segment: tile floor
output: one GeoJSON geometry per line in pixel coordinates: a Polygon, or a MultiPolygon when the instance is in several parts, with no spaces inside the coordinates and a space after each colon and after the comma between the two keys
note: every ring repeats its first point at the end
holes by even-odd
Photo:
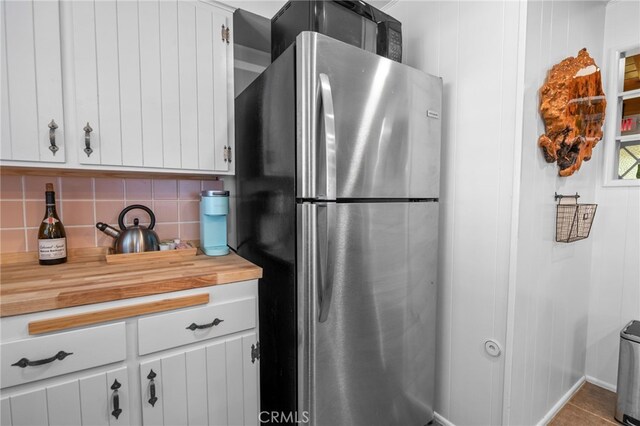
{"type": "Polygon", "coordinates": [[[619,425],[614,418],[616,399],[616,394],[610,391],[587,382],[585,382],[579,390],[550,422],[548,426],[574,426],[619,425]]]}

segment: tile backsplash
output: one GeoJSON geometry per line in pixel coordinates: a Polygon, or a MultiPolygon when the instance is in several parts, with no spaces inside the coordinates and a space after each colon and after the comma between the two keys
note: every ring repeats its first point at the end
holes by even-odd
{"type": "MultiPolygon", "coordinates": [[[[44,200],[45,184],[51,181],[54,185],[57,211],[66,229],[68,248],[111,246],[113,239],[95,228],[95,223],[104,222],[117,227],[118,215],[124,207],[134,204],[141,204],[150,208],[156,216],[156,231],[161,239],[174,238],[199,239],[199,194],[201,190],[214,189],[223,189],[223,182],[218,180],[136,179],[75,177],[17,176],[0,176],[0,252],[14,252],[35,251],[37,247],[37,231],[45,210],[44,200]]],[[[126,223],[131,224],[136,216],[146,226],[149,221],[148,216],[143,210],[133,210],[127,214],[126,223]]]]}

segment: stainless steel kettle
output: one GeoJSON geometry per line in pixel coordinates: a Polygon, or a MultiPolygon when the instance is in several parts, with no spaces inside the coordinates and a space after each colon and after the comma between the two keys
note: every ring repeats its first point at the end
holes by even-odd
{"type": "Polygon", "coordinates": [[[147,206],[137,205],[131,205],[122,210],[118,219],[119,230],[104,223],[100,222],[96,224],[97,228],[115,239],[113,247],[115,253],[135,253],[147,251],[159,251],[159,237],[153,229],[155,222],[155,215],[147,206]],[[126,213],[135,209],[141,209],[148,213],[150,217],[150,224],[148,228],[139,224],[139,219],[135,217],[133,226],[125,227],[124,220],[126,213]]]}

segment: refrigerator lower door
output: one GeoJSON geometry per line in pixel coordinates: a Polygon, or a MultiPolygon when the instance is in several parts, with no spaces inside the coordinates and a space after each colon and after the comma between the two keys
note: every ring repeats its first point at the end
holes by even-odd
{"type": "Polygon", "coordinates": [[[317,33],[303,31],[296,40],[296,109],[297,143],[296,198],[325,200],[363,198],[372,199],[427,199],[439,197],[442,79],[317,33]]]}
{"type": "Polygon", "coordinates": [[[436,302],[436,267],[438,202],[381,202],[377,203],[304,203],[297,206],[298,236],[297,290],[298,326],[298,418],[309,418],[311,425],[424,425],[433,418],[436,302]]]}

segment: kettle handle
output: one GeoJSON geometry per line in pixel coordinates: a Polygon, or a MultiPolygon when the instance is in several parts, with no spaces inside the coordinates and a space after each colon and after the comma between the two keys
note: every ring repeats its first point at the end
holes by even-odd
{"type": "Polygon", "coordinates": [[[155,216],[151,209],[146,206],[138,204],[134,204],[136,205],[131,205],[122,210],[118,218],[118,224],[121,230],[125,230],[127,229],[124,223],[124,219],[127,212],[135,209],[139,209],[143,210],[149,214],[150,218],[150,226],[146,229],[153,229],[155,225],[155,220],[156,222],[155,216]]]}

